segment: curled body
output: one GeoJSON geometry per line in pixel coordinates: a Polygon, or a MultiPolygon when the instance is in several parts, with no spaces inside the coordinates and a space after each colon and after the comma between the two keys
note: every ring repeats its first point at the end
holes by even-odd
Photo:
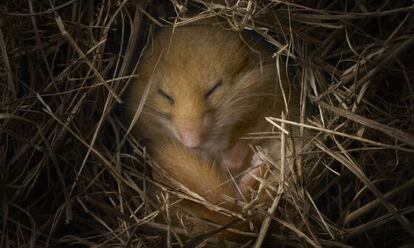
{"type": "MultiPolygon", "coordinates": [[[[249,146],[255,146],[262,141],[240,139],[248,133],[270,131],[271,127],[265,120],[265,116],[278,116],[286,108],[281,87],[288,93],[293,89],[287,84],[283,73],[277,73],[274,60],[269,52],[262,48],[256,38],[227,30],[211,22],[206,22],[175,28],[165,28],[156,35],[145,51],[141,64],[136,72],[139,78],[131,84],[127,91],[126,101],[129,109],[129,119],[133,120],[141,101],[146,101],[133,130],[135,134],[143,136],[149,140],[150,153],[163,172],[183,186],[194,192],[213,204],[220,205],[233,211],[240,211],[240,207],[225,200],[225,195],[235,199],[243,199],[255,182],[247,175],[236,178],[235,182],[228,179],[239,174],[252,165],[252,152],[249,146]],[[245,181],[252,185],[240,185],[245,181]]],[[[230,220],[199,205],[187,202],[185,208],[208,220],[224,225],[230,220]]],[[[287,93],[286,97],[290,105],[297,105],[296,94],[287,93]]]]}

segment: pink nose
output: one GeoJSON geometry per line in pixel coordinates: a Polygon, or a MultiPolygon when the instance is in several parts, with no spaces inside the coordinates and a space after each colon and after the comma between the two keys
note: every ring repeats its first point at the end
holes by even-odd
{"type": "Polygon", "coordinates": [[[179,130],[178,131],[178,135],[182,143],[186,146],[190,148],[194,148],[199,146],[202,143],[203,139],[203,131],[198,128],[183,128],[179,130]]]}

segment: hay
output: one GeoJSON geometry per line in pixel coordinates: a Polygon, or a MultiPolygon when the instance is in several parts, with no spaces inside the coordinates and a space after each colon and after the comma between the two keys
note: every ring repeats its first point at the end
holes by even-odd
{"type": "Polygon", "coordinates": [[[16,1],[3,2],[0,6],[0,88],[1,98],[0,125],[0,176],[1,180],[0,247],[80,247],[157,247],[185,245],[189,247],[208,242],[208,246],[215,246],[209,239],[214,233],[200,236],[189,241],[185,229],[168,225],[155,216],[169,217],[170,194],[189,199],[193,197],[151,180],[151,169],[144,147],[131,135],[126,135],[128,126],[119,116],[115,107],[127,85],[135,76],[132,72],[138,63],[140,53],[154,30],[159,26],[178,25],[217,15],[228,20],[228,28],[253,30],[279,50],[278,54],[293,72],[292,79],[301,90],[301,122],[297,123],[278,118],[269,118],[270,122],[283,127],[299,126],[302,134],[313,129],[296,160],[296,166],[287,169],[294,179],[288,180],[282,190],[278,190],[278,185],[262,184],[262,189],[272,194],[274,201],[264,206],[253,202],[250,213],[266,217],[261,229],[249,234],[258,238],[255,245],[285,245],[291,247],[406,247],[414,245],[413,207],[414,171],[412,167],[414,147],[414,74],[412,56],[414,21],[412,1],[217,1],[213,3],[206,1],[139,2],[131,1],[16,1]],[[161,198],[162,208],[149,196],[151,187],[162,187],[165,191],[161,198]],[[188,19],[187,12],[199,13],[188,19]],[[304,115],[310,108],[312,114],[304,115]]]}

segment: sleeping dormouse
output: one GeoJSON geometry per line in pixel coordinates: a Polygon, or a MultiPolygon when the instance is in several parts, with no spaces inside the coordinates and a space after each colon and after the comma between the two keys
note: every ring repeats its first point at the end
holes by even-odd
{"type": "MultiPolygon", "coordinates": [[[[268,116],[279,116],[286,107],[281,92],[281,85],[288,94],[289,105],[296,106],[297,100],[283,73],[277,73],[276,64],[270,52],[261,47],[261,42],[256,37],[226,30],[210,21],[173,28],[165,28],[158,32],[146,49],[139,67],[136,72],[138,78],[127,89],[126,103],[130,110],[128,114],[130,121],[134,118],[141,101],[146,101],[133,130],[135,134],[147,139],[150,155],[165,175],[185,188],[199,195],[210,203],[238,212],[242,209],[233,202],[227,201],[225,195],[235,199],[245,199],[256,182],[253,178],[262,174],[260,166],[252,170],[251,166],[257,166],[251,147],[264,143],[260,140],[241,139],[249,133],[271,131],[271,127],[264,118],[268,116]],[[250,173],[242,173],[250,167],[250,173]]],[[[234,218],[209,210],[203,206],[189,201],[182,201],[180,205],[180,211],[190,212],[201,218],[221,224],[226,224],[234,218]]],[[[247,228],[240,224],[239,229],[247,228]]]]}

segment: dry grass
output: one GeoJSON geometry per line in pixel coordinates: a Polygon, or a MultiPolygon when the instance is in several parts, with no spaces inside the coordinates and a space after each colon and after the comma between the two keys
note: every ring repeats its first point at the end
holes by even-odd
{"type": "MultiPolygon", "coordinates": [[[[169,219],[170,195],[202,201],[187,193],[169,188],[151,180],[151,169],[144,147],[130,135],[126,135],[128,126],[119,115],[116,107],[127,84],[137,76],[132,73],[138,62],[140,53],[156,28],[173,24],[180,25],[211,16],[223,16],[233,30],[252,29],[280,51],[277,55],[288,65],[293,80],[301,90],[301,122],[297,123],[274,117],[269,118],[270,122],[283,129],[299,125],[301,133],[308,136],[296,158],[295,166],[288,166],[282,156],[279,185],[263,181],[259,189],[270,194],[274,200],[265,206],[254,202],[247,206],[250,214],[265,217],[260,230],[247,234],[257,238],[256,245],[285,245],[289,247],[414,247],[413,205],[414,173],[412,162],[414,158],[414,72],[412,59],[414,42],[414,18],[412,1],[305,1],[224,1],[220,4],[212,4],[207,1],[162,1],[150,3],[142,1],[15,1],[1,2],[0,9],[0,184],[0,247],[173,247],[186,244],[189,248],[208,241],[209,235],[203,235],[188,241],[185,229],[165,224],[157,216],[169,219]],[[148,195],[152,187],[161,187],[166,194],[159,195],[162,208],[148,195]],[[186,17],[187,10],[200,9],[200,13],[190,19],[186,17]]],[[[287,135],[281,131],[282,144],[286,144],[287,135]]]]}

